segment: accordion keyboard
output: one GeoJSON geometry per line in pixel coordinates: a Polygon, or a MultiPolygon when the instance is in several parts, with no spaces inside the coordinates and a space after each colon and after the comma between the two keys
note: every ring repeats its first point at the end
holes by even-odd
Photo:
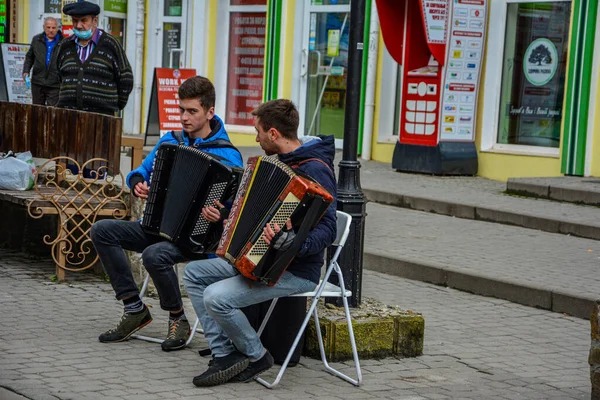
{"type": "MultiPolygon", "coordinates": [[[[215,201],[219,201],[224,193],[228,186],[228,182],[221,182],[211,186],[209,193],[204,204],[204,208],[205,207],[213,205],[215,201]]],[[[195,226],[193,230],[191,235],[194,236],[205,234],[208,230],[210,223],[200,214],[195,226]]]]}

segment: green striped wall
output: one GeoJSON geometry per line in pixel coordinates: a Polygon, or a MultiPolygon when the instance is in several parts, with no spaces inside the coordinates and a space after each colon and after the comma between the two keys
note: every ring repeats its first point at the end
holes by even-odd
{"type": "Polygon", "coordinates": [[[267,8],[266,46],[263,86],[263,101],[267,101],[278,98],[279,61],[280,54],[281,32],[282,10],[282,0],[269,0],[267,8]]]}
{"type": "Polygon", "coordinates": [[[570,30],[570,43],[567,80],[565,91],[565,109],[563,123],[564,133],[563,137],[561,170],[562,174],[583,176],[585,167],[585,160],[589,102],[596,21],[598,6],[598,0],[574,0],[572,6],[572,22],[570,30]]]}

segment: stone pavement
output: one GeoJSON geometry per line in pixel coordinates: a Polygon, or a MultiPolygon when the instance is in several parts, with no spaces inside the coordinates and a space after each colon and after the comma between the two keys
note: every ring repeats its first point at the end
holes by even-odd
{"type": "MultiPolygon", "coordinates": [[[[590,389],[587,357],[590,342],[588,321],[560,314],[370,271],[364,273],[364,296],[424,313],[426,324],[424,355],[413,359],[363,360],[364,386],[356,388],[322,371],[320,361],[303,358],[300,365],[287,371],[279,388],[270,391],[255,383],[226,385],[212,388],[195,388],[190,379],[206,368],[208,359],[197,356],[197,350],[206,346],[201,334],[194,339],[190,347],[178,352],[164,353],[157,344],[133,340],[124,343],[108,345],[97,342],[97,334],[116,323],[123,307],[114,298],[110,285],[96,277],[85,273],[73,274],[69,283],[53,283],[47,279],[55,271],[49,260],[30,260],[22,254],[0,250],[0,389],[0,395],[8,399],[129,399],[401,399],[405,400],[446,399],[590,399],[590,389]]],[[[166,313],[159,310],[156,300],[151,300],[155,321],[143,332],[160,335],[166,331],[166,313]]],[[[188,315],[192,314],[189,302],[185,302],[188,315]]]]}

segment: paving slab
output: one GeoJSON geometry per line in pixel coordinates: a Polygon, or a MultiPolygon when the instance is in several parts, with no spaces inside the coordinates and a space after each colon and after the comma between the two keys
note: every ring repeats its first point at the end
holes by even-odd
{"type": "Polygon", "coordinates": [[[595,299],[600,298],[600,276],[597,272],[600,265],[600,241],[480,221],[473,221],[377,204],[368,203],[365,227],[364,268],[408,278],[452,287],[469,292],[505,299],[522,304],[574,315],[583,318],[589,318],[595,299]]]}
{"type": "MultiPolygon", "coordinates": [[[[49,260],[33,260],[24,255],[0,251],[0,386],[29,399],[232,399],[452,399],[459,398],[482,399],[589,399],[590,391],[587,355],[589,348],[589,322],[578,318],[519,305],[503,300],[483,297],[447,288],[365,270],[363,294],[386,303],[423,312],[426,322],[424,356],[408,359],[389,358],[363,361],[364,386],[356,388],[324,372],[320,361],[302,357],[300,365],[287,371],[280,387],[270,391],[255,383],[225,385],[212,388],[195,388],[190,380],[207,367],[207,359],[198,356],[197,350],[207,345],[201,335],[194,338],[191,346],[181,351],[166,353],[156,344],[133,340],[118,344],[102,344],[97,341],[97,334],[117,322],[123,306],[116,301],[110,285],[89,273],[72,274],[69,282],[55,283],[47,280],[54,270],[49,260]],[[5,367],[19,365],[15,370],[5,367]],[[61,372],[56,375],[44,371],[61,372]]],[[[156,320],[143,331],[159,335],[166,333],[167,315],[159,310],[156,299],[147,299],[156,320]]],[[[335,364],[350,372],[352,363],[335,364]]],[[[186,298],[185,308],[191,315],[191,307],[186,298]]]]}

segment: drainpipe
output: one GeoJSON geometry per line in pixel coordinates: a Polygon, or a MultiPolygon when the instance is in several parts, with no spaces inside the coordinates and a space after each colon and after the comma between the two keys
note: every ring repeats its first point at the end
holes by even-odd
{"type": "Polygon", "coordinates": [[[134,100],[133,123],[132,134],[141,134],[141,113],[142,103],[141,105],[142,89],[143,61],[144,55],[144,31],[145,9],[145,0],[137,0],[136,25],[136,51],[134,77],[134,85],[133,90],[134,100]]]}
{"type": "Polygon", "coordinates": [[[362,151],[361,158],[364,160],[371,160],[372,139],[373,131],[374,101],[378,52],[379,32],[379,22],[376,4],[374,0],[371,4],[368,57],[368,63],[366,81],[366,90],[365,95],[363,132],[362,143],[362,151]]]}

